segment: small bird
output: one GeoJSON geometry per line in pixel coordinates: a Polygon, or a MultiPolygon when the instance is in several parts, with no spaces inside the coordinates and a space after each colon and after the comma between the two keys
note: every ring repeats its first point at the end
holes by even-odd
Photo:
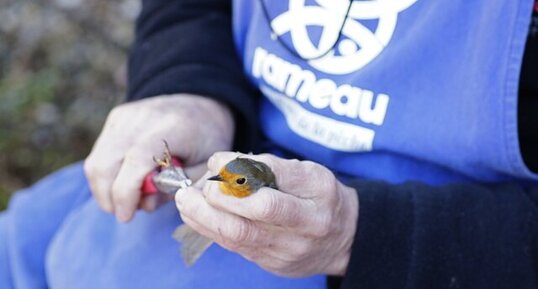
{"type": "MultiPolygon", "coordinates": [[[[275,176],[271,169],[265,163],[246,158],[242,158],[238,157],[228,163],[220,170],[219,174],[209,178],[208,180],[217,181],[221,182],[219,187],[224,194],[240,198],[246,197],[254,193],[263,187],[268,187],[277,189],[275,176]]],[[[200,234],[185,224],[181,224],[173,234],[174,239],[181,243],[181,254],[187,266],[193,265],[196,261],[212,243],[212,240],[200,234]]]]}
{"type": "Polygon", "coordinates": [[[249,158],[243,158],[237,157],[236,159],[231,161],[220,170],[219,174],[209,178],[208,180],[220,181],[220,188],[224,194],[240,198],[247,197],[262,187],[268,187],[277,189],[275,176],[271,169],[265,163],[253,160],[249,158]]]}

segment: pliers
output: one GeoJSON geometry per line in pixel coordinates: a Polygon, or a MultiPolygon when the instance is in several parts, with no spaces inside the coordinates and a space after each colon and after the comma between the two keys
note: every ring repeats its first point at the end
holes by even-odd
{"type": "Polygon", "coordinates": [[[192,185],[192,180],[188,178],[184,170],[182,161],[177,157],[172,157],[169,150],[168,144],[164,140],[165,150],[162,159],[156,159],[154,156],[154,161],[158,166],[152,171],[145,176],[141,189],[143,196],[153,195],[159,193],[159,192],[174,195],[180,189],[186,188],[192,185]]]}

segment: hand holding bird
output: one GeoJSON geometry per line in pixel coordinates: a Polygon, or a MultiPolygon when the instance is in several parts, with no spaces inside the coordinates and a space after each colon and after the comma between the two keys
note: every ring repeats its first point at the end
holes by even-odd
{"type": "Polygon", "coordinates": [[[349,262],[350,250],[355,233],[358,214],[358,198],[355,190],[344,185],[326,168],[313,162],[282,159],[272,155],[244,155],[226,152],[213,155],[208,162],[209,172],[207,176],[216,181],[200,181],[176,195],[176,203],[185,223],[197,231],[228,249],[236,252],[266,269],[277,274],[289,276],[304,276],[321,273],[333,275],[343,275],[349,262]]]}

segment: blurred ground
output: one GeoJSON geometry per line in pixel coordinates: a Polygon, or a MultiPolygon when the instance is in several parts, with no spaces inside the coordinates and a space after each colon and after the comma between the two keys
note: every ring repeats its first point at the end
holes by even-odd
{"type": "Polygon", "coordinates": [[[108,112],[112,106],[122,101],[125,94],[125,70],[127,49],[132,39],[133,22],[139,10],[139,0],[0,0],[0,210],[4,208],[11,192],[31,184],[43,176],[65,165],[83,158],[87,155],[108,112]]]}

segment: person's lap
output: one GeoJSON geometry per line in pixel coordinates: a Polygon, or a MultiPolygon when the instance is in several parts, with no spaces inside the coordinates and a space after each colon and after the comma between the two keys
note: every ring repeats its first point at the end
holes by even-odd
{"type": "Polygon", "coordinates": [[[179,245],[171,237],[172,232],[181,221],[173,203],[169,203],[153,213],[138,212],[134,220],[128,224],[118,224],[114,217],[101,211],[91,196],[80,164],[76,164],[52,175],[14,198],[8,211],[0,217],[0,263],[7,257],[9,274],[0,276],[0,288],[9,288],[9,278],[17,287],[28,288],[175,288],[325,288],[325,276],[319,276],[297,279],[279,277],[267,272],[236,254],[214,245],[190,268],[185,267],[179,255],[179,245]]]}

